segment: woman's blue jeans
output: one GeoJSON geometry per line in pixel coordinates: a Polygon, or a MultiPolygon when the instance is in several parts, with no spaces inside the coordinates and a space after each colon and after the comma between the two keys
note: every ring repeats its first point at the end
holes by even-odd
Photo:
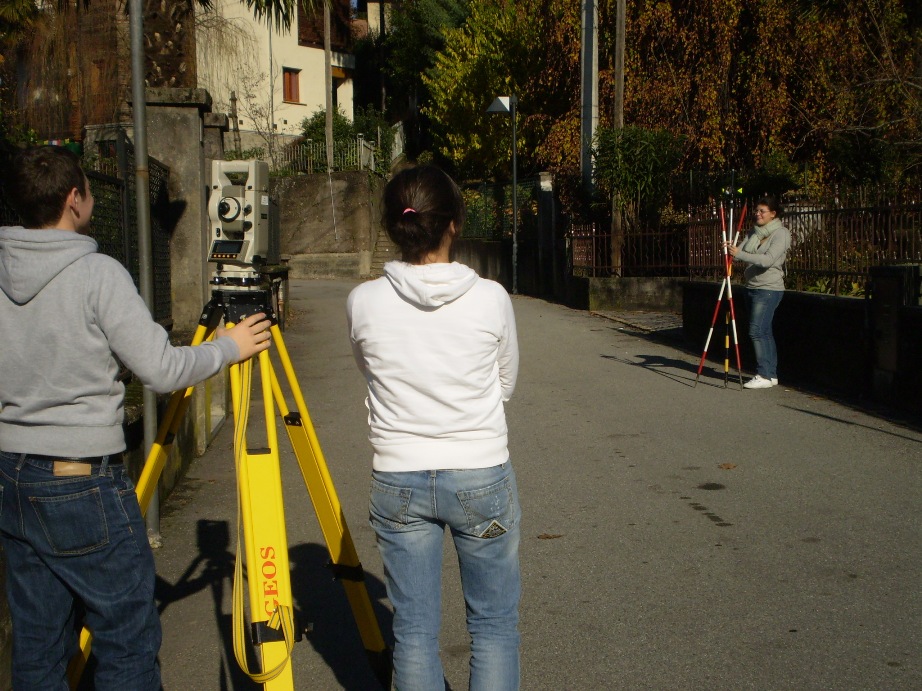
{"type": "Polygon", "coordinates": [[[84,623],[93,634],[93,653],[98,661],[94,681],[96,690],[160,690],[160,674],[157,658],[162,634],[154,599],[155,566],[133,484],[122,465],[108,465],[107,459],[93,467],[92,475],[56,477],[53,473],[53,459],[0,452],[0,538],[6,557],[6,588],[13,626],[13,688],[17,690],[67,690],[66,669],[70,657],[76,652],[79,629],[84,623]]]}
{"type": "Polygon", "coordinates": [[[749,334],[753,344],[757,363],[757,372],[763,379],[777,379],[777,350],[772,328],[774,314],[784,295],[784,291],[757,289],[748,289],[747,293],[749,297],[750,313],[749,334]]]}
{"type": "Polygon", "coordinates": [[[423,471],[399,473],[373,472],[370,502],[370,522],[375,531],[384,566],[388,596],[394,609],[394,687],[399,691],[442,691],[445,677],[439,656],[440,600],[444,529],[448,526],[457,552],[467,615],[467,628],[472,640],[469,688],[473,691],[513,691],[519,688],[519,658],[518,605],[521,593],[518,552],[521,514],[514,474],[510,463],[485,469],[423,471]]]}

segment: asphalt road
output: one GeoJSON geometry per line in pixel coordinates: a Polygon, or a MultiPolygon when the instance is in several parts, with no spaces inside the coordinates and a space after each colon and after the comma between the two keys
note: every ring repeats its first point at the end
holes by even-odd
{"type": "MultiPolygon", "coordinates": [[[[584,689],[921,689],[922,681],[922,431],[842,403],[784,387],[752,392],[724,386],[723,374],[709,367],[695,387],[698,355],[646,337],[618,323],[534,299],[515,296],[521,358],[519,386],[507,408],[511,451],[523,503],[522,689],[531,690],[584,689]]],[[[239,672],[231,651],[231,586],[237,521],[231,433],[228,424],[162,509],[163,547],[156,552],[164,637],[161,657],[165,689],[259,689],[239,672]]],[[[371,451],[366,436],[363,380],[353,365],[345,327],[344,304],[353,282],[301,281],[292,283],[292,313],[285,339],[360,557],[383,630],[389,631],[390,616],[372,532],[366,520],[371,451]]],[[[330,580],[322,538],[293,454],[282,432],[281,456],[295,605],[314,632],[293,651],[295,689],[375,689],[341,585],[330,580]]],[[[442,651],[450,689],[467,689],[467,637],[455,558],[445,550],[442,651]]],[[[258,430],[262,395],[256,390],[251,427],[258,430]]]]}

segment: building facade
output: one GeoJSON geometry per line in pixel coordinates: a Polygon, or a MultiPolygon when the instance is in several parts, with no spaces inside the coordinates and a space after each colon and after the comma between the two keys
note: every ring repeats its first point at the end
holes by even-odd
{"type": "MultiPolygon", "coordinates": [[[[230,125],[226,146],[229,150],[245,150],[265,147],[269,137],[284,141],[301,134],[303,121],[326,107],[322,9],[309,15],[298,2],[297,14],[289,31],[264,20],[258,22],[240,0],[217,0],[210,9],[198,9],[196,21],[197,78],[199,88],[205,88],[213,97],[214,111],[229,113],[230,125]]],[[[333,105],[351,119],[353,115],[353,74],[356,58],[350,53],[352,18],[348,0],[333,0],[331,19],[333,105]]]]}

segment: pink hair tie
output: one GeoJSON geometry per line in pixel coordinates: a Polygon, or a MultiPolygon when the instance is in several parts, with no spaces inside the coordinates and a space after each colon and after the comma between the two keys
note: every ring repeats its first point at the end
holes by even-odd
{"type": "Polygon", "coordinates": [[[402,215],[406,215],[408,213],[416,213],[418,212],[414,209],[409,207],[402,212],[402,215]]]}

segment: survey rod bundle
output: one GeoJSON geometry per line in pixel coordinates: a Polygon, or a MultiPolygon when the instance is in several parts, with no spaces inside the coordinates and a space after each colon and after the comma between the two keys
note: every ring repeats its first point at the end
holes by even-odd
{"type": "MultiPolygon", "coordinates": [[[[258,160],[213,162],[209,212],[211,239],[208,261],[217,265],[211,280],[212,296],[204,308],[191,344],[195,346],[213,337],[222,317],[229,328],[250,314],[264,312],[271,321],[271,349],[256,355],[265,420],[265,447],[250,447],[247,440],[254,358],[231,366],[229,373],[234,422],[234,455],[238,493],[238,540],[233,592],[233,647],[238,664],[245,673],[269,691],[287,691],[295,689],[290,654],[305,627],[295,621],[280,469],[276,411],[282,418],[328,549],[331,569],[343,586],[374,674],[382,687],[389,690],[392,670],[391,652],[385,643],[365,584],[364,574],[278,324],[277,304],[281,278],[270,269],[278,260],[278,249],[270,231],[273,221],[268,188],[268,163],[258,160]],[[272,348],[277,352],[295,407],[290,410],[270,356],[272,348]],[[260,670],[250,670],[247,653],[251,646],[258,654],[260,670]],[[247,600],[249,612],[249,641],[246,635],[245,612],[247,600]]],[[[195,387],[173,393],[136,488],[142,512],[146,512],[195,387]]],[[[80,638],[80,651],[68,669],[71,688],[76,688],[89,655],[92,634],[84,628],[80,638]]]]}
{"type": "MultiPolygon", "coordinates": [[[[740,389],[743,389],[740,351],[736,323],[736,314],[732,291],[732,265],[733,259],[728,250],[728,243],[737,244],[747,212],[747,203],[743,205],[735,231],[733,229],[733,209],[732,198],[729,207],[729,225],[727,219],[724,202],[720,201],[719,210],[721,226],[721,243],[724,274],[709,330],[697,371],[695,381],[695,387],[701,375],[722,302],[725,295],[728,304],[725,313],[725,326],[724,386],[729,384],[730,357],[730,343],[731,325],[740,389]],[[733,233],[732,238],[728,234],[733,233]]],[[[732,190],[728,196],[732,196],[732,190]]]]}

